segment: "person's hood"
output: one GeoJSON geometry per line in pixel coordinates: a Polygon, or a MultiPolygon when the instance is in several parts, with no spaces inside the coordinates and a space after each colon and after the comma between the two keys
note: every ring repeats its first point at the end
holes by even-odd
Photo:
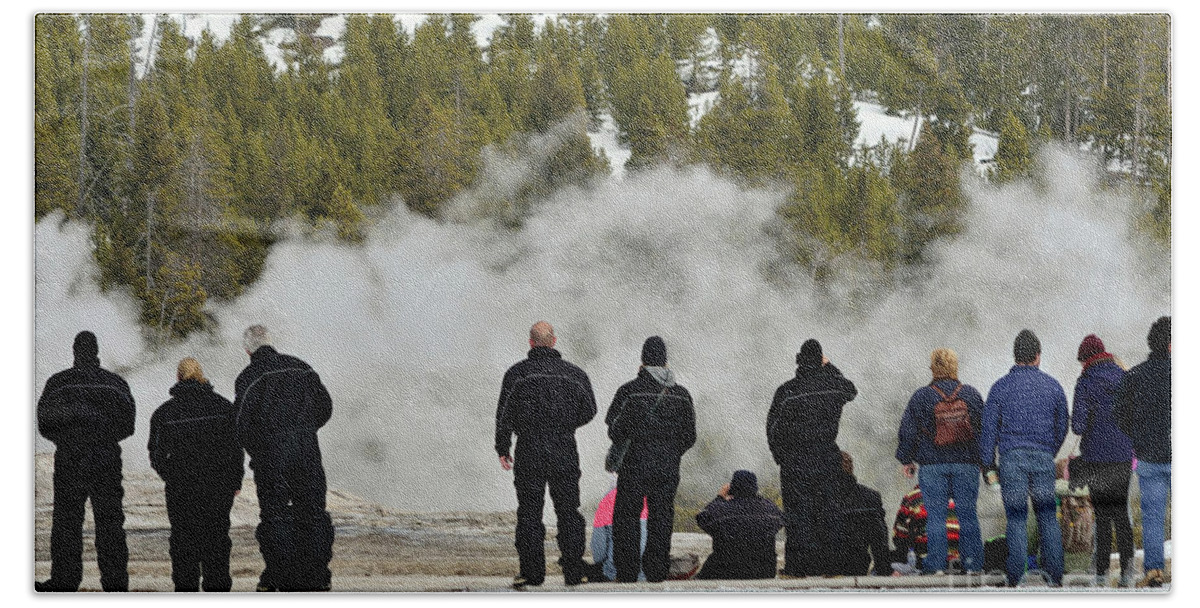
{"type": "Polygon", "coordinates": [[[665,387],[671,387],[676,385],[675,378],[672,370],[666,367],[652,366],[644,366],[644,368],[654,380],[665,387]]]}
{"type": "Polygon", "coordinates": [[[214,391],[212,385],[206,382],[203,383],[193,379],[187,379],[177,383],[169,389],[169,394],[175,397],[192,394],[210,392],[214,391]]]}

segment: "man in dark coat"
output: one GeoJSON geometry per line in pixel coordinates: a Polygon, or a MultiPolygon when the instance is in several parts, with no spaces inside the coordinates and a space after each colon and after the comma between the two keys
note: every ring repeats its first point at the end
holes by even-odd
{"type": "Polygon", "coordinates": [[[786,576],[806,576],[834,574],[831,553],[835,551],[842,518],[838,517],[837,502],[853,488],[841,469],[841,452],[836,441],[843,406],[857,395],[856,387],[824,356],[820,342],[809,338],[796,356],[797,367],[796,376],[777,388],[767,419],[767,440],[775,462],[780,465],[786,529],[785,564],[782,574],[786,576]]]}
{"type": "Polygon", "coordinates": [[[1137,587],[1161,587],[1165,582],[1165,565],[1164,546],[1166,510],[1171,486],[1172,449],[1171,444],[1171,316],[1159,317],[1151,327],[1147,340],[1151,351],[1147,360],[1131,369],[1125,376],[1118,391],[1116,403],[1116,417],[1120,428],[1132,441],[1133,450],[1138,460],[1137,474],[1141,496],[1141,501],[1145,576],[1137,583],[1137,587]]]}
{"type": "Polygon", "coordinates": [[[839,528],[844,534],[839,544],[832,553],[833,574],[852,576],[874,575],[887,576],[891,574],[890,555],[888,548],[886,517],[880,493],[858,482],[854,475],[853,461],[850,454],[842,451],[843,472],[846,476],[846,484],[852,487],[851,491],[840,500],[840,512],[844,522],[839,528]]]}
{"type": "Polygon", "coordinates": [[[332,416],[332,403],[330,395],[317,373],[305,362],[295,357],[278,353],[270,344],[267,328],[255,324],[245,331],[242,342],[252,361],[239,375],[235,383],[238,439],[250,457],[260,508],[260,520],[256,535],[265,564],[258,586],[259,591],[323,591],[330,589],[331,573],[328,566],[331,559],[334,531],[326,506],[326,483],[317,432],[332,416]]]}
{"type": "Polygon", "coordinates": [[[752,579],[775,578],[777,566],[775,543],[776,535],[783,526],[783,514],[773,502],[758,495],[757,477],[752,471],[740,470],[734,473],[731,482],[722,487],[718,495],[696,517],[697,524],[713,538],[713,551],[696,577],[700,579],[752,579]]]}
{"type": "Polygon", "coordinates": [[[564,582],[571,586],[586,582],[584,566],[585,522],[579,511],[581,474],[575,431],[595,417],[597,409],[589,377],[579,367],[565,361],[554,347],[556,343],[553,326],[540,320],[530,330],[528,357],[509,368],[504,377],[496,413],[495,447],[503,470],[513,470],[518,503],[515,543],[520,563],[520,574],[514,579],[513,588],[542,585],[545,574],[543,507],[547,486],[556,513],[558,528],[557,539],[564,582]],[[509,454],[514,433],[517,438],[515,458],[509,454]]]}
{"type": "Polygon", "coordinates": [[[177,372],[178,382],[169,390],[172,398],[159,407],[151,417],[148,447],[151,465],[164,481],[167,513],[171,528],[169,550],[172,562],[172,578],[176,591],[199,591],[202,572],[204,591],[230,591],[232,584],[230,573],[230,513],[235,496],[242,486],[244,453],[236,438],[236,411],[231,402],[215,392],[195,359],[188,357],[180,362],[177,372]]]}
{"type": "Polygon", "coordinates": [[[124,529],[122,463],[119,442],[134,433],[135,404],[127,383],[121,377],[100,367],[98,343],[92,331],[81,331],[74,339],[74,366],[49,377],[38,404],[38,428],[40,433],[55,444],[53,487],[54,506],[51,539],[51,578],[35,584],[36,591],[77,591],[82,579],[82,528],[87,500],[91,500],[95,525],[95,540],[102,589],[106,591],[128,591],[128,551],[124,529]]]}
{"type": "Polygon", "coordinates": [[[614,557],[618,582],[635,582],[640,569],[648,582],[662,582],[669,575],[671,538],[674,514],[674,499],[679,482],[680,458],[696,441],[695,416],[692,398],[687,389],[676,383],[673,372],[667,368],[666,346],[661,337],[653,336],[644,341],[638,377],[618,388],[606,417],[609,438],[616,444],[631,438],[631,444],[619,471],[613,528],[614,540],[614,557]],[[644,552],[639,555],[639,515],[644,495],[648,509],[647,536],[644,552]]]}

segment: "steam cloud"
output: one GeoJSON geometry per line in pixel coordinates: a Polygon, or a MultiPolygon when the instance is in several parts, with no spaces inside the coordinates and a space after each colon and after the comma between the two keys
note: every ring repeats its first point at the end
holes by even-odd
{"type": "MultiPolygon", "coordinates": [[[[605,181],[593,190],[569,190],[538,206],[519,232],[485,222],[437,223],[397,207],[373,226],[363,247],[344,246],[327,237],[292,235],[273,248],[261,279],[234,303],[210,307],[220,324],[214,336],[198,335],[164,352],[149,352],[140,337],[135,304],[127,295],[98,293],[86,227],[51,216],[36,225],[36,378],[38,394],[50,374],[71,364],[71,338],[79,329],[92,329],[100,339],[102,364],[126,375],[138,403],[137,433],[124,444],[126,467],[145,468],[149,414],[167,398],[178,359],[195,355],[219,392],[231,398],[234,378],[248,361],[240,345],[240,332],[251,323],[267,324],[280,351],[303,357],[317,369],[334,396],[335,414],[320,435],[331,485],[398,508],[420,510],[515,509],[510,473],[501,472],[492,447],[494,412],[505,368],[525,356],[528,326],[542,318],[554,323],[563,355],[589,372],[600,404],[598,418],[579,431],[584,503],[597,501],[611,483],[601,466],[608,443],[602,418],[618,385],[634,377],[643,338],[662,334],[677,378],[694,394],[701,440],[683,459],[683,491],[708,496],[738,468],[754,468],[767,484],[778,481],[765,441],[765,417],[774,389],[794,373],[794,354],[807,337],[819,338],[827,354],[860,389],[845,411],[838,443],[854,455],[859,480],[882,491],[888,509],[909,489],[893,457],[899,418],[911,392],[929,381],[928,355],[937,346],[951,347],[960,354],[960,378],[984,392],[1012,365],[1012,339],[1021,328],[1034,329],[1043,344],[1043,367],[1071,393],[1080,368],[1073,357],[1082,336],[1095,332],[1128,365],[1144,360],[1148,324],[1171,309],[1170,252],[1133,233],[1134,202],[1098,189],[1088,160],[1054,150],[1039,159],[1044,187],[1021,183],[997,187],[971,179],[966,186],[970,207],[963,236],[936,246],[931,276],[880,290],[869,272],[853,272],[833,287],[822,288],[782,257],[775,212],[786,195],[764,190],[744,191],[702,169],[664,170],[605,181]]],[[[1003,512],[995,495],[980,493],[984,520],[1003,512]]],[[[35,448],[52,449],[39,437],[35,448]]]]}

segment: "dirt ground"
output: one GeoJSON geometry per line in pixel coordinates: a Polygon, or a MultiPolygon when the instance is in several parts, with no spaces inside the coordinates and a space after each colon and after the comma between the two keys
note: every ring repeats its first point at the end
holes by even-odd
{"type": "MultiPolygon", "coordinates": [[[[328,507],[336,530],[331,567],[334,592],[443,591],[505,591],[519,567],[513,541],[515,512],[461,512],[415,513],[394,511],[333,489],[328,494],[328,507]]],[[[739,592],[905,590],[996,591],[1002,577],[847,577],[725,582],[692,580],[654,584],[620,585],[609,583],[566,588],[558,574],[554,528],[548,524],[546,544],[547,578],[545,586],[530,591],[553,592],[653,591],[664,592],[731,591],[739,592]]],[[[130,591],[172,591],[168,545],[169,528],[165,511],[163,483],[152,471],[125,472],[125,523],[130,553],[130,591]]],[[[247,479],[231,513],[233,546],[231,564],[235,592],[253,591],[263,564],[253,535],[259,512],[252,480],[247,479]]],[[[39,453],[35,458],[35,578],[48,579],[50,568],[49,542],[52,512],[52,455],[39,453]]],[[[84,577],[81,590],[99,592],[99,573],[95,562],[94,529],[89,508],[84,527],[84,577]]],[[[710,540],[703,534],[675,533],[671,552],[676,556],[693,555],[702,560],[711,550],[710,540]]],[[[1064,591],[1094,590],[1089,575],[1068,575],[1064,591]]],[[[782,555],[782,533],[777,552],[782,555]]]]}

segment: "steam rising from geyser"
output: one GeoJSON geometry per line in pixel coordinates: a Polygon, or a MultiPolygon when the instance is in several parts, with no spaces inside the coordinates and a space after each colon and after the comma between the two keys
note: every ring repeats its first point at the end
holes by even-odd
{"type": "MultiPolygon", "coordinates": [[[[583,461],[583,501],[595,503],[611,483],[601,464],[608,444],[602,419],[617,386],[635,375],[642,339],[656,333],[667,340],[669,364],[695,397],[701,440],[683,460],[683,491],[707,497],[738,468],[756,469],[764,484],[778,483],[764,437],[765,417],[774,389],[794,373],[794,354],[806,338],[817,337],[828,355],[859,388],[859,397],[845,409],[839,443],[854,455],[859,480],[881,490],[888,510],[911,485],[899,476],[893,454],[899,417],[912,391],[929,381],[928,355],[937,346],[953,347],[960,355],[960,378],[984,391],[1011,366],[1012,339],[1022,327],[1037,331],[1043,346],[1043,367],[1071,392],[1080,367],[1073,358],[1080,339],[1095,331],[1129,365],[1146,357],[1145,334],[1152,320],[1171,311],[1169,252],[1132,232],[1133,202],[1099,190],[1086,160],[1053,151],[1039,160],[1047,186],[967,184],[970,207],[964,235],[936,246],[931,277],[880,291],[870,273],[850,272],[841,283],[821,289],[780,254],[775,209],[786,200],[781,192],[745,191],[703,170],[665,170],[605,182],[592,191],[568,190],[539,205],[520,231],[510,231],[487,221],[442,224],[410,213],[401,205],[372,228],[363,247],[350,247],[321,236],[291,236],[272,249],[262,278],[235,302],[210,309],[220,323],[215,336],[198,335],[161,353],[144,349],[134,303],[127,295],[98,293],[86,227],[51,216],[37,225],[36,379],[39,394],[49,374],[71,364],[71,337],[82,328],[99,336],[102,363],[125,374],[138,402],[137,434],[124,444],[127,467],[145,467],[149,415],[166,398],[179,358],[195,356],[218,391],[232,398],[232,382],[247,360],[238,336],[251,323],[267,324],[280,351],[301,356],[317,369],[333,394],[336,413],[320,435],[331,485],[400,509],[515,509],[510,473],[501,472],[493,448],[494,412],[502,373],[526,353],[529,326],[541,318],[554,323],[561,352],[591,375],[601,412],[577,434],[583,461]]],[[[996,513],[999,500],[984,491],[981,508],[996,513]]]]}

